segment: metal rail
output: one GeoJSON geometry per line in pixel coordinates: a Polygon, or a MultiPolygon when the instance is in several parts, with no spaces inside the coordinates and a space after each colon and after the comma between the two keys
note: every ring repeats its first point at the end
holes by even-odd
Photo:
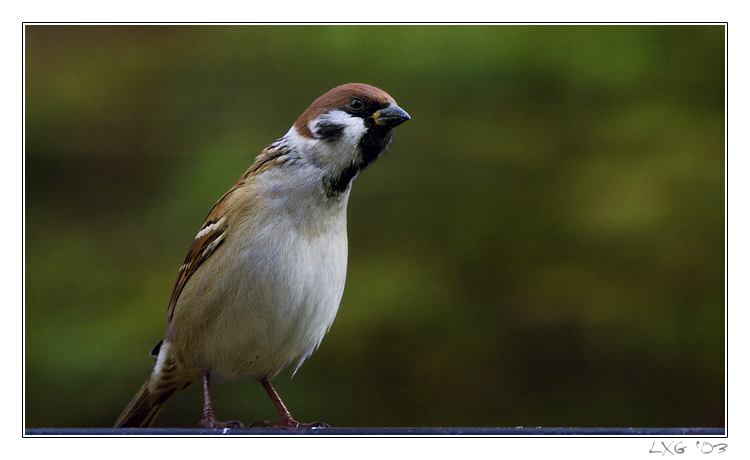
{"type": "Polygon", "coordinates": [[[411,437],[428,436],[585,436],[593,437],[600,436],[648,436],[671,437],[694,436],[725,436],[725,428],[599,428],[509,427],[505,428],[479,427],[451,428],[373,428],[337,427],[290,430],[284,429],[207,429],[161,428],[26,428],[24,436],[65,436],[82,437],[87,436],[157,436],[161,437],[172,436],[224,436],[228,435],[247,436],[291,436],[295,435],[371,437],[382,436],[407,436],[411,437]]]}

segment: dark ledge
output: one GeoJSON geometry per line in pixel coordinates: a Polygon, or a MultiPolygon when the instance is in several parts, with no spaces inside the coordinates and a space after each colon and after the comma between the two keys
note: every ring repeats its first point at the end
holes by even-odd
{"type": "Polygon", "coordinates": [[[332,436],[452,436],[460,435],[467,436],[662,436],[725,436],[725,428],[572,428],[518,427],[498,428],[486,427],[444,428],[367,428],[342,427],[338,428],[321,428],[290,430],[280,429],[228,429],[224,430],[171,428],[25,428],[25,436],[172,436],[194,436],[205,435],[214,436],[229,435],[252,436],[301,435],[332,436]]]}

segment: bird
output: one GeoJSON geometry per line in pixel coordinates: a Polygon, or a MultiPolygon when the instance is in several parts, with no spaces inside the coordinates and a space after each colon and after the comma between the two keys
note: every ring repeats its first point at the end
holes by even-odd
{"type": "Polygon", "coordinates": [[[168,304],[166,329],[163,338],[150,353],[156,359],[147,379],[114,424],[118,428],[151,426],[169,397],[201,378],[204,402],[199,428],[243,428],[241,421],[218,421],[211,406],[210,376],[259,381],[269,395],[279,415],[279,422],[254,422],[251,427],[298,429],[329,426],[323,422],[297,423],[270,382],[285,367],[297,368],[316,350],[334,321],[344,290],[348,256],[347,207],[353,180],[390,147],[394,128],[411,118],[386,91],[363,83],[350,83],[335,87],[313,101],[284,136],[264,148],[239,180],[215,203],[193,241],[179,272],[168,304]]]}

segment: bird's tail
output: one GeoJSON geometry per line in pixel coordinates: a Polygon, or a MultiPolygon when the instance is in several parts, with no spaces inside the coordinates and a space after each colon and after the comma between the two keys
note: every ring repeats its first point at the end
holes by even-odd
{"type": "Polygon", "coordinates": [[[156,392],[149,391],[149,386],[151,375],[144,384],[114,424],[114,428],[135,427],[149,427],[159,413],[166,401],[176,390],[174,387],[156,392]]]}

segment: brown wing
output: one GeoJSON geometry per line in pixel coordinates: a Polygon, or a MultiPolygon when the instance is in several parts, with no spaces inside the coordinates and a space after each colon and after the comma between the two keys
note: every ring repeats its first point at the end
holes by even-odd
{"type": "Polygon", "coordinates": [[[282,163],[287,160],[284,154],[288,152],[284,146],[280,145],[283,140],[278,140],[265,149],[231,189],[220,198],[210,211],[204,223],[190,247],[184,262],[180,269],[170,300],[167,314],[168,322],[171,322],[178,298],[189,279],[196,270],[214,251],[224,240],[229,223],[226,213],[228,203],[234,193],[255,175],[260,173],[275,163],[282,163]]]}
{"type": "Polygon", "coordinates": [[[185,285],[191,276],[196,270],[213,252],[223,241],[226,235],[225,232],[228,226],[228,221],[221,211],[223,210],[223,204],[228,194],[226,194],[215,204],[206,220],[189,248],[188,253],[183,264],[180,268],[178,275],[169,303],[167,315],[169,323],[171,322],[175,306],[180,295],[185,285]]]}

